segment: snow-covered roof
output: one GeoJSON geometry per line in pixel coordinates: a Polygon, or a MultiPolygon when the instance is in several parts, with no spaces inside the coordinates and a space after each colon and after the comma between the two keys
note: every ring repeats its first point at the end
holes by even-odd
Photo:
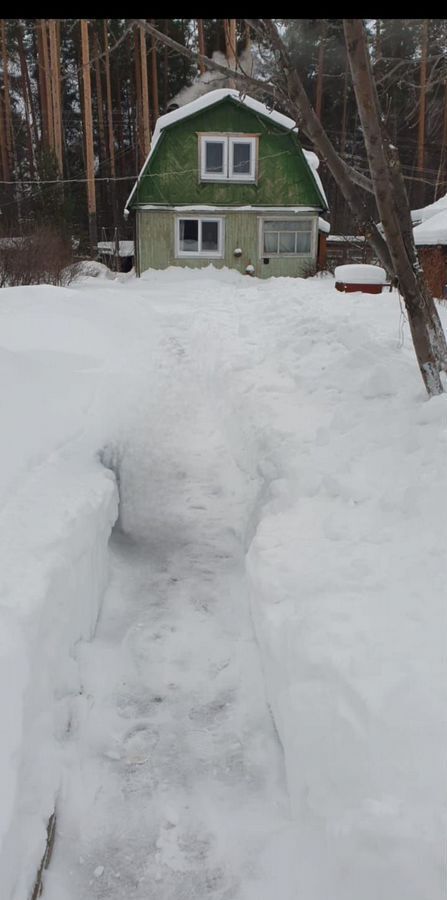
{"type": "MultiPolygon", "coordinates": [[[[153,134],[151,148],[126,203],[125,210],[126,212],[149,161],[154,153],[162,132],[166,128],[207,108],[214,105],[227,97],[231,97],[241,104],[274,123],[293,132],[297,133],[298,129],[294,120],[277,111],[269,109],[266,105],[255,99],[234,89],[228,88],[224,88],[210,91],[185,105],[158,118],[153,134]]],[[[328,202],[318,172],[319,159],[316,154],[311,151],[303,150],[304,154],[309,165],[316,184],[327,206],[328,202]]]]}
{"type": "Polygon", "coordinates": [[[412,210],[411,215],[412,221],[415,226],[435,216],[439,213],[447,209],[447,193],[434,202],[420,209],[412,210]]]}
{"type": "Polygon", "coordinates": [[[422,221],[413,228],[413,233],[416,246],[439,245],[447,245],[447,202],[443,208],[438,206],[438,213],[422,221]]]}
{"type": "Polygon", "coordinates": [[[329,209],[329,204],[324,190],[318,170],[320,160],[316,154],[313,151],[303,150],[304,155],[308,163],[315,181],[325,203],[329,209]]]}
{"type": "MultiPolygon", "coordinates": [[[[142,204],[139,208],[145,210],[172,210],[178,212],[254,212],[304,213],[309,212],[316,213],[317,208],[308,206],[298,206],[294,207],[288,206],[266,206],[250,205],[226,206],[222,204],[218,205],[198,204],[184,204],[176,206],[168,204],[142,204]]],[[[325,223],[329,228],[329,223],[325,223]]]]}
{"type": "MultiPolygon", "coordinates": [[[[126,240],[119,240],[119,256],[121,257],[134,256],[134,242],[126,240]]],[[[116,255],[116,241],[101,241],[97,243],[97,248],[100,253],[110,255],[116,255]]]]}

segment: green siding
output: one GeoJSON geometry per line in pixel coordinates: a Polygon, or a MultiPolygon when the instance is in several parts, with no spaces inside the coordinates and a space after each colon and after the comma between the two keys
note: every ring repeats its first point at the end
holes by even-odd
{"type": "Polygon", "coordinates": [[[195,204],[237,206],[246,205],[277,206],[309,206],[321,209],[323,204],[296,135],[265,119],[230,98],[226,98],[215,106],[207,108],[166,128],[162,133],[154,153],[132,199],[131,208],[143,204],[180,205],[195,204]],[[199,178],[198,157],[198,134],[211,132],[259,134],[259,163],[257,184],[225,183],[201,183],[199,178]]]}
{"type": "MultiPolygon", "coordinates": [[[[224,255],[223,259],[191,258],[175,258],[175,220],[182,214],[169,211],[148,211],[138,210],[137,238],[139,265],[139,274],[150,268],[163,269],[169,266],[182,266],[200,268],[211,264],[219,268],[226,266],[244,273],[247,265],[252,264],[255,269],[255,275],[259,277],[282,276],[298,276],[307,274],[315,259],[315,254],[305,257],[284,257],[276,259],[271,258],[267,265],[259,257],[259,217],[266,218],[269,213],[233,212],[209,213],[213,216],[222,216],[225,221],[225,234],[224,255]],[[241,258],[234,257],[234,251],[237,247],[243,250],[241,258]]],[[[295,214],[297,218],[308,218],[308,214],[295,214]]],[[[283,213],[287,218],[295,216],[289,211],[283,213]]],[[[188,216],[194,216],[194,212],[184,212],[188,216]]],[[[271,214],[280,217],[280,211],[271,214]]]]}

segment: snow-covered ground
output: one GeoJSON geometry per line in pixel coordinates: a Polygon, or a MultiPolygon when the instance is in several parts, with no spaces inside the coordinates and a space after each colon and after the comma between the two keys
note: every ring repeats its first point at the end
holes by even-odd
{"type": "Polygon", "coordinates": [[[56,804],[57,830],[53,859],[45,876],[43,900],[147,900],[272,900],[438,900],[442,897],[447,801],[445,766],[447,688],[445,511],[446,505],[447,397],[426,399],[397,295],[339,294],[332,278],[255,280],[224,270],[148,272],[142,279],[86,279],[72,287],[11,289],[0,292],[0,390],[4,436],[0,482],[0,673],[0,881],[3,900],[28,900],[45,845],[47,821],[56,804]],[[114,470],[119,479],[119,517],[109,546],[109,534],[118,514],[114,470]]]}

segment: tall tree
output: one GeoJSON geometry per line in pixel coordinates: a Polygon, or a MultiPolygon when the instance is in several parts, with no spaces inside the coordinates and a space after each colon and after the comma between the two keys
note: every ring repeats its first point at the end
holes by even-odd
{"type": "MultiPolygon", "coordinates": [[[[155,36],[152,34],[151,59],[151,76],[152,98],[153,119],[154,127],[160,113],[159,108],[159,98],[157,58],[157,44],[155,36]]],[[[151,20],[153,25],[155,20],[151,20]]]]}
{"type": "Polygon", "coordinates": [[[54,135],[53,140],[53,144],[59,172],[62,177],[63,172],[63,151],[61,101],[61,85],[60,70],[59,43],[57,33],[57,21],[53,19],[48,22],[49,34],[50,60],[51,82],[52,116],[54,135]]]}
{"type": "MultiPolygon", "coordinates": [[[[204,56],[206,52],[204,30],[203,23],[203,19],[197,19],[198,37],[198,41],[199,53],[204,56]]],[[[199,63],[199,69],[200,75],[204,74],[206,70],[205,66],[202,60],[200,58],[199,63]]]]}
{"type": "Polygon", "coordinates": [[[99,152],[100,160],[104,161],[106,158],[105,125],[104,120],[104,110],[102,86],[101,75],[100,60],[101,50],[97,31],[95,28],[93,35],[93,44],[95,75],[96,99],[98,125],[99,147],[99,152]]]}
{"type": "Polygon", "coordinates": [[[441,394],[443,390],[440,372],[447,369],[447,347],[434,302],[425,283],[415,247],[409,206],[396,149],[389,139],[381,120],[381,112],[376,88],[373,77],[365,27],[361,19],[345,19],[344,23],[350,67],[366,148],[374,191],[388,246],[407,311],[417,358],[428,395],[441,394]]]}
{"type": "Polygon", "coordinates": [[[143,153],[143,160],[146,158],[150,147],[150,114],[149,97],[148,80],[147,59],[146,32],[141,26],[139,30],[140,46],[141,87],[142,124],[143,132],[143,139],[142,143],[143,153]]]}
{"type": "MultiPolygon", "coordinates": [[[[421,45],[420,79],[419,96],[418,138],[417,168],[417,172],[420,178],[423,179],[425,167],[425,139],[426,117],[426,105],[427,71],[428,39],[428,20],[424,19],[422,24],[421,45]]],[[[421,180],[419,193],[421,206],[423,203],[425,194],[423,181],[421,180]]]]}
{"type": "Polygon", "coordinates": [[[84,101],[84,124],[87,182],[88,217],[90,246],[92,251],[96,256],[97,245],[96,193],[95,189],[94,166],[93,128],[92,109],[89,42],[88,21],[82,18],[81,22],[82,74],[84,101]]]}
{"type": "Polygon", "coordinates": [[[327,21],[322,19],[322,25],[318,53],[317,75],[316,92],[315,110],[317,117],[321,120],[322,116],[323,94],[324,69],[325,59],[325,49],[327,30],[327,21]]]}
{"type": "Polygon", "coordinates": [[[7,27],[5,19],[1,19],[0,22],[1,47],[2,51],[3,75],[3,95],[4,123],[6,150],[8,158],[8,166],[11,171],[14,163],[12,113],[11,104],[9,71],[9,58],[7,38],[7,27]]]}

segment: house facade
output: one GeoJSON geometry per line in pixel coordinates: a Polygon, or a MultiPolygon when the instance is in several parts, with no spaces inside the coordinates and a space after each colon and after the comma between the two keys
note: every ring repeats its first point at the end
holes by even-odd
{"type": "Polygon", "coordinates": [[[319,163],[315,154],[302,150],[294,121],[233,89],[214,90],[162,117],[157,122],[151,149],[126,205],[126,213],[135,215],[135,246],[137,275],[150,268],[162,269],[172,265],[193,267],[226,266],[261,277],[276,275],[301,276],[314,271],[324,252],[324,237],[330,226],[320,218],[329,208],[317,170],[319,163]]]}

